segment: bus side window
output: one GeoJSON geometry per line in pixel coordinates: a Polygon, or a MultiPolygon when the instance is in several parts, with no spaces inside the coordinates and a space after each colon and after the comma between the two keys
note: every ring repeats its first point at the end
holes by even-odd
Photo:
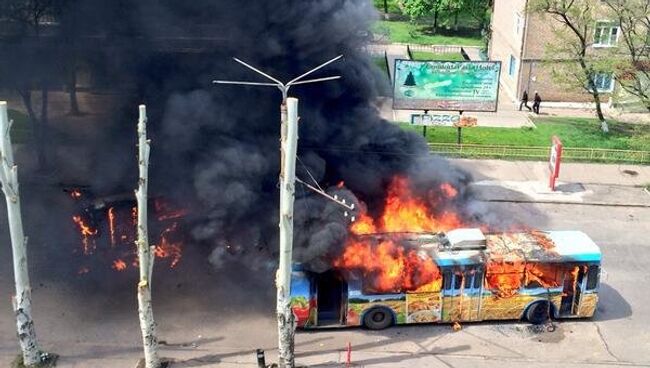
{"type": "Polygon", "coordinates": [[[451,289],[452,278],[453,274],[449,271],[444,271],[443,274],[444,285],[442,289],[447,290],[451,289]]]}
{"type": "Polygon", "coordinates": [[[454,282],[453,289],[458,290],[460,289],[462,284],[463,276],[463,275],[459,273],[454,275],[454,282]]]}
{"type": "Polygon", "coordinates": [[[482,285],[483,275],[483,271],[480,269],[478,269],[474,275],[474,279],[473,286],[475,289],[479,289],[482,285]]]}
{"type": "Polygon", "coordinates": [[[599,274],[599,266],[595,265],[592,265],[588,267],[587,277],[587,281],[586,290],[595,290],[598,284],[599,274]]]}

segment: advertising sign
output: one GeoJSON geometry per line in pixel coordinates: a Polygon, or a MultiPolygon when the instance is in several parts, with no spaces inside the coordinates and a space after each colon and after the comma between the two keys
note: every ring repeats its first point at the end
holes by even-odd
{"type": "Polygon", "coordinates": [[[473,117],[454,114],[411,114],[411,125],[424,126],[437,126],[460,127],[472,127],[477,126],[477,118],[473,117]]]}
{"type": "Polygon", "coordinates": [[[549,163],[550,177],[549,186],[552,191],[555,191],[555,186],[556,180],[559,176],[560,165],[561,161],[562,151],[562,144],[560,140],[557,136],[552,136],[552,145],[550,153],[549,163]]]}
{"type": "Polygon", "coordinates": [[[460,115],[456,114],[411,114],[411,125],[426,126],[455,126],[460,120],[460,115]]]}
{"type": "Polygon", "coordinates": [[[493,112],[497,110],[499,78],[501,66],[500,61],[418,61],[397,59],[395,63],[395,73],[393,95],[393,108],[407,110],[477,111],[488,111],[493,112]]]}

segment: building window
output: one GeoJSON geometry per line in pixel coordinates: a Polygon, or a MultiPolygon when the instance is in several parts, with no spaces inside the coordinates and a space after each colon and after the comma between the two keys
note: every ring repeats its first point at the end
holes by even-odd
{"type": "Polygon", "coordinates": [[[617,25],[610,22],[600,22],[596,23],[594,39],[594,47],[608,47],[615,46],[617,42],[619,33],[619,28],[617,25]]]}
{"type": "Polygon", "coordinates": [[[512,77],[514,77],[516,69],[516,62],[517,62],[516,58],[512,55],[510,55],[509,64],[508,74],[512,77]]]}
{"type": "Polygon", "coordinates": [[[596,73],[594,79],[594,83],[598,92],[612,92],[614,88],[614,79],[612,73],[596,73]]]}
{"type": "Polygon", "coordinates": [[[516,14],[515,12],[515,31],[516,35],[521,35],[523,28],[523,18],[521,14],[517,12],[516,14]]]}

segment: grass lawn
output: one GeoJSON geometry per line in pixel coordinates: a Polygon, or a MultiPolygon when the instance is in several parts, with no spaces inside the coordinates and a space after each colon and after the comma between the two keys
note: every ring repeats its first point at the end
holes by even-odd
{"type": "Polygon", "coordinates": [[[429,60],[444,61],[464,61],[462,54],[458,53],[437,53],[421,51],[412,51],[411,53],[413,60],[418,60],[425,61],[429,60]]]}
{"type": "MultiPolygon", "coordinates": [[[[544,117],[535,119],[536,129],[530,128],[495,128],[487,127],[467,128],[463,129],[462,134],[463,143],[470,144],[527,146],[549,146],[553,135],[559,136],[565,147],[586,148],[596,148],[638,150],[650,151],[650,126],[646,125],[627,124],[613,121],[609,122],[610,134],[602,133],[597,119],[544,117]]],[[[427,141],[437,143],[456,143],[456,128],[450,127],[427,127],[427,141]]],[[[422,128],[404,123],[400,123],[404,128],[421,132],[422,128]]]]}
{"type": "Polygon", "coordinates": [[[413,24],[407,21],[378,21],[373,28],[374,33],[385,35],[390,42],[399,43],[405,43],[429,45],[450,45],[473,46],[482,46],[483,42],[480,36],[474,35],[461,36],[455,35],[434,34],[431,29],[430,25],[413,24]]]}
{"type": "Polygon", "coordinates": [[[11,109],[8,109],[8,115],[10,120],[13,120],[13,124],[11,130],[12,143],[25,143],[31,136],[31,126],[27,115],[19,111],[11,109]]]}

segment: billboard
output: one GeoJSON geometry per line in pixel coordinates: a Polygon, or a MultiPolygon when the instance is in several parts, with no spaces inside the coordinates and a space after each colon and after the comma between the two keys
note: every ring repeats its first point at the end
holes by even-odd
{"type": "Polygon", "coordinates": [[[397,59],[395,63],[395,74],[393,90],[393,108],[405,110],[478,111],[497,111],[499,78],[501,66],[500,61],[418,61],[397,59]]]}

